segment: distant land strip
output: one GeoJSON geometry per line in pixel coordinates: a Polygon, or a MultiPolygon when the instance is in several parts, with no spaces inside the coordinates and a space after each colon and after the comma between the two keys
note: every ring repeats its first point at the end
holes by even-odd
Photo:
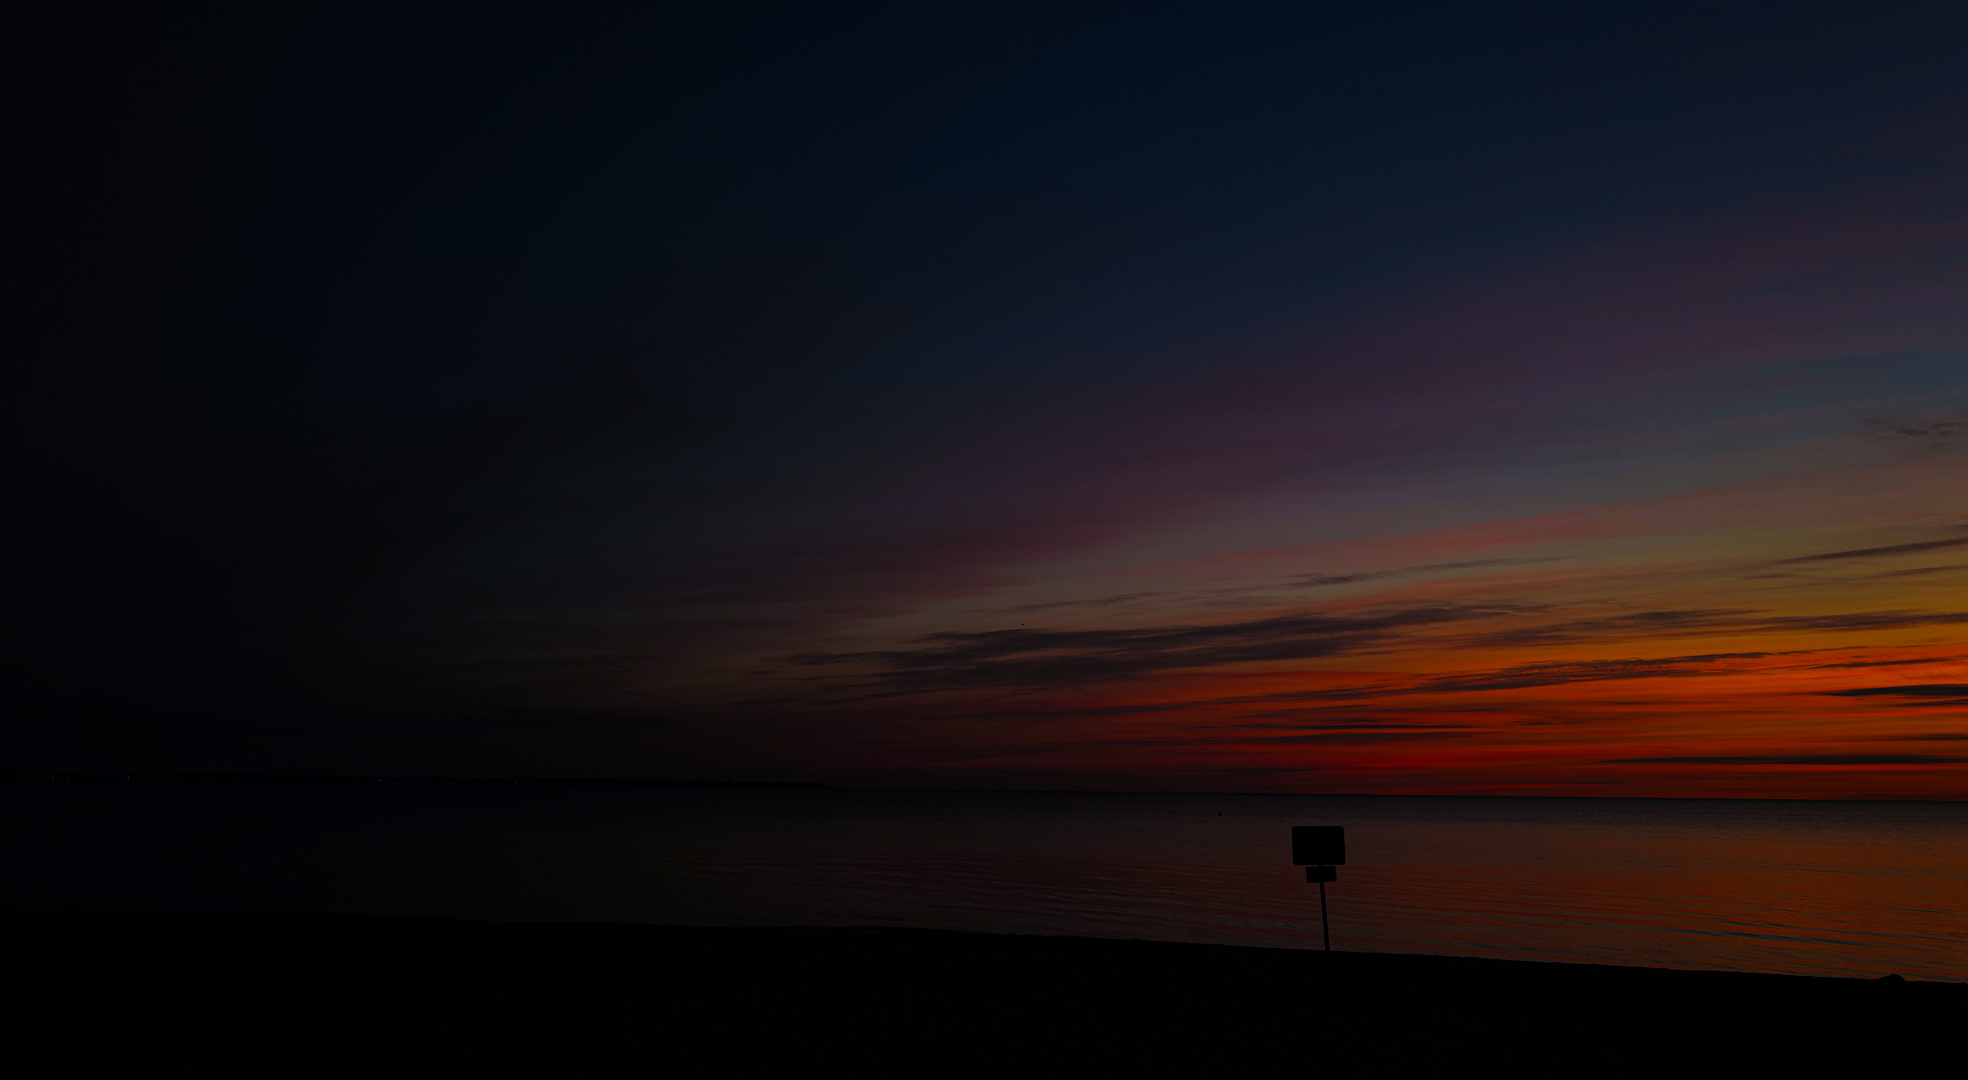
{"type": "Polygon", "coordinates": [[[490,785],[699,788],[780,788],[821,789],[829,786],[819,782],[512,776],[488,777],[426,776],[356,776],[311,774],[201,772],[9,772],[0,774],[0,779],[18,782],[100,781],[257,782],[352,784],[490,785]]]}

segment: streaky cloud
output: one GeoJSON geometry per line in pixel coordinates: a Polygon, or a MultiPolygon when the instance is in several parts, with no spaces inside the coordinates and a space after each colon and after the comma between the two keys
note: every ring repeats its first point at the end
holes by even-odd
{"type": "Polygon", "coordinates": [[[1797,755],[1735,756],[1668,756],[1607,759],[1607,763],[1638,764],[1778,765],[1815,765],[1838,766],[1951,764],[1968,762],[1968,758],[1949,756],[1914,754],[1801,754],[1797,755]]]}
{"type": "Polygon", "coordinates": [[[1914,699],[1900,703],[1906,705],[1946,707],[1951,706],[1968,706],[1968,684],[1912,684],[1894,686],[1857,688],[1822,692],[1826,696],[1866,698],[1880,697],[1914,699]]]}
{"type": "Polygon", "coordinates": [[[1922,657],[1903,659],[1864,661],[1853,661],[1808,665],[1808,670],[1863,668],[1917,665],[1943,662],[1960,658],[1957,656],[1945,657],[1922,657]]]}
{"type": "Polygon", "coordinates": [[[1423,564],[1382,570],[1334,574],[1308,573],[1289,578],[1282,588],[1297,589],[1324,587],[1413,576],[1434,572],[1536,564],[1563,561],[1562,557],[1518,558],[1505,557],[1423,564]]]}
{"type": "Polygon", "coordinates": [[[1772,617],[1750,609],[1695,609],[1653,611],[1569,621],[1481,635],[1471,643],[1484,646],[1542,645],[1585,643],[1596,640],[1683,636],[1725,632],[1747,632],[1860,631],[1898,629],[1924,626],[1968,624],[1968,613],[1895,610],[1772,617]]]}
{"type": "Polygon", "coordinates": [[[1918,576],[1961,570],[1968,570],[1968,564],[1946,564],[1936,566],[1912,568],[1901,570],[1883,572],[1872,576],[1876,578],[1894,578],[1918,576]]]}
{"type": "Polygon", "coordinates": [[[1223,699],[1224,703],[1358,700],[1403,695],[1507,690],[1603,681],[1677,677],[1699,677],[1732,673],[1733,668],[1712,666],[1721,661],[1760,659],[1782,654],[1769,652],[1738,652],[1647,659],[1635,658],[1576,661],[1539,661],[1490,670],[1431,677],[1405,683],[1382,683],[1369,686],[1285,692],[1240,699],[1223,699]]]}
{"type": "Polygon", "coordinates": [[[904,694],[1006,686],[1068,686],[1119,680],[1159,671],[1202,668],[1238,663],[1308,659],[1345,654],[1407,638],[1412,631],[1447,624],[1500,617],[1519,610],[1501,605],[1436,604],[1349,615],[1301,614],[1217,624],[1086,630],[1013,629],[975,632],[941,632],[917,638],[913,649],[841,653],[804,652],[785,658],[788,663],[801,666],[872,664],[888,669],[875,679],[891,691],[904,694]]]}
{"type": "Polygon", "coordinates": [[[1880,695],[1914,697],[1968,697],[1968,684],[1910,684],[1891,686],[1858,688],[1824,692],[1830,696],[1860,697],[1880,695]]]}
{"type": "Polygon", "coordinates": [[[1409,692],[1436,693],[1527,688],[1584,682],[1671,677],[1695,677],[1725,673],[1734,669],[1711,667],[1716,661],[1761,659],[1775,654],[1767,652],[1737,652],[1651,659],[1621,659],[1574,661],[1544,661],[1515,665],[1484,674],[1436,677],[1416,685],[1409,692]]]}
{"type": "Polygon", "coordinates": [[[1968,435],[1968,409],[1956,414],[1964,418],[1941,420],[1924,423],[1897,423],[1885,421],[1876,421],[1870,434],[1874,439],[1891,440],[1943,440],[1968,435]]]}
{"type": "Polygon", "coordinates": [[[1779,564],[1791,564],[1890,556],[1968,546],[1968,538],[1949,539],[1830,552],[1779,560],[1779,564]]]}
{"type": "Polygon", "coordinates": [[[1086,600],[1057,601],[1019,605],[1001,609],[1007,613],[1024,613],[1080,607],[1108,607],[1163,595],[1159,592],[1136,592],[1086,600]]]}
{"type": "Polygon", "coordinates": [[[1332,722],[1317,724],[1300,724],[1265,722],[1241,723],[1221,726],[1231,729],[1295,730],[1300,731],[1329,731],[1333,732],[1370,730],[1385,731],[1458,730],[1477,730],[1473,725],[1407,723],[1394,720],[1383,722],[1364,718],[1348,722],[1332,722]]]}

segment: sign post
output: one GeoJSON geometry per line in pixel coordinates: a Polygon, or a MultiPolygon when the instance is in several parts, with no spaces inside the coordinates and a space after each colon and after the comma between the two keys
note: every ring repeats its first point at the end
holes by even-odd
{"type": "Polygon", "coordinates": [[[1325,951],[1330,951],[1330,933],[1327,913],[1325,883],[1336,880],[1336,866],[1346,863],[1344,831],[1343,826],[1297,826],[1292,828],[1292,852],[1294,864],[1306,866],[1306,881],[1319,883],[1322,933],[1325,951]]]}

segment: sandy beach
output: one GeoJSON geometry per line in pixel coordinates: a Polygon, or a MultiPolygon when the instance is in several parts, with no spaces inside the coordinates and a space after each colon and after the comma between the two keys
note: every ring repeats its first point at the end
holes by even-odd
{"type": "Polygon", "coordinates": [[[1968,984],[1747,974],[914,930],[747,929],[590,924],[517,924],[333,915],[224,915],[14,910],[5,914],[11,1057],[27,1076],[151,1075],[250,1076],[1190,1076],[1611,1076],[1919,1073],[1957,1044],[1968,984]]]}

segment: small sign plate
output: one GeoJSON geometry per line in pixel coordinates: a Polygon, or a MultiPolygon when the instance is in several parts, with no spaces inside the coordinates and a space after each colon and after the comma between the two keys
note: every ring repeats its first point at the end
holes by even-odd
{"type": "Polygon", "coordinates": [[[1313,865],[1306,867],[1306,879],[1308,883],[1323,882],[1337,882],[1336,867],[1329,865],[1313,865]]]}
{"type": "Polygon", "coordinates": [[[1344,826],[1298,826],[1292,828],[1292,853],[1294,865],[1344,865],[1346,861],[1345,850],[1344,826]]]}

